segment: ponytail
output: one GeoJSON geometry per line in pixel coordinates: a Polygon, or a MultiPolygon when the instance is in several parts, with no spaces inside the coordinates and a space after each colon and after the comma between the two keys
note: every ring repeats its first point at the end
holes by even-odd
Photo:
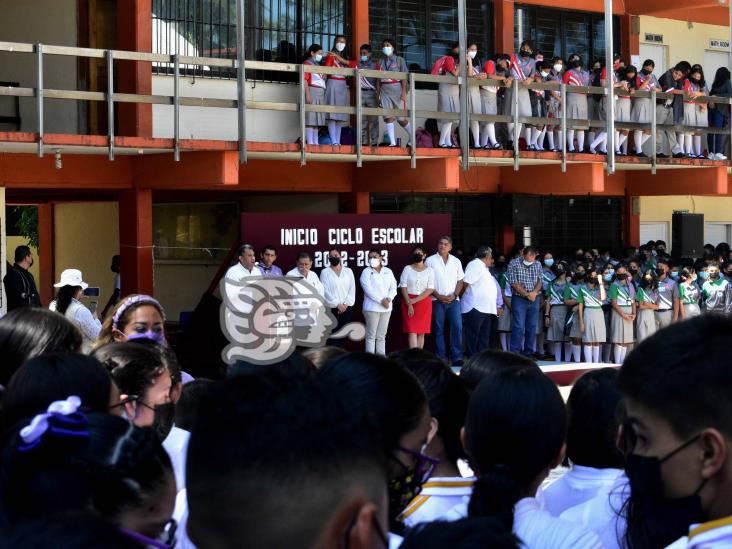
{"type": "Polygon", "coordinates": [[[74,297],[80,286],[65,285],[58,290],[56,298],[56,311],[61,314],[65,314],[71,302],[74,297]]]}
{"type": "Polygon", "coordinates": [[[510,532],[513,528],[513,511],[515,504],[522,498],[522,492],[518,483],[511,477],[509,468],[504,465],[495,465],[485,472],[481,473],[474,485],[472,495],[468,507],[468,516],[471,518],[492,517],[496,519],[510,532]]]}

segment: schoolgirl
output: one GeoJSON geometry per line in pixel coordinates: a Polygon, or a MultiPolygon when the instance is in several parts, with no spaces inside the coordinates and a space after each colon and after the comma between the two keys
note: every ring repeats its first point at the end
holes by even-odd
{"type": "MultiPolygon", "coordinates": [[[[608,76],[608,67],[601,67],[599,75],[599,85],[605,88],[610,78],[612,79],[612,86],[614,90],[623,86],[619,79],[617,73],[620,68],[620,55],[616,53],[614,56],[612,69],[608,76]]],[[[590,143],[590,152],[595,155],[597,147],[600,147],[600,152],[606,155],[607,147],[607,131],[601,130],[590,143]]],[[[601,96],[601,100],[597,102],[598,106],[598,118],[601,120],[607,120],[610,101],[609,96],[601,96]]],[[[619,133],[616,129],[614,136],[616,149],[619,149],[619,133]]],[[[615,118],[617,121],[618,111],[618,96],[616,96],[615,109],[615,118]]]]}
{"type": "MultiPolygon", "coordinates": [[[[406,80],[397,80],[389,78],[383,78],[377,81],[377,92],[381,108],[386,109],[406,109],[406,103],[408,84],[406,80]]],[[[380,71],[409,73],[409,69],[403,57],[396,55],[394,41],[386,38],[382,43],[382,49],[383,57],[379,65],[380,71]]],[[[389,138],[389,147],[397,147],[394,124],[396,117],[388,115],[384,117],[386,130],[389,138]]],[[[407,118],[399,118],[398,121],[407,134],[408,145],[410,147],[411,127],[407,118]]]]}
{"type": "MultiPolygon", "coordinates": [[[[527,117],[531,116],[531,103],[528,86],[536,70],[535,60],[531,58],[533,47],[531,41],[523,41],[517,54],[510,55],[510,67],[511,74],[514,79],[519,81],[518,92],[518,117],[527,117]]],[[[514,113],[513,106],[513,88],[506,89],[504,108],[504,114],[512,117],[514,113]]],[[[508,128],[510,141],[518,139],[521,133],[521,123],[519,123],[515,129],[513,123],[509,123],[508,128]]],[[[527,145],[531,140],[531,131],[528,127],[525,136],[527,145]]]]}
{"type": "MultiPolygon", "coordinates": [[[[561,94],[559,90],[555,91],[552,90],[547,92],[548,109],[550,118],[560,119],[562,104],[561,94]]],[[[548,126],[547,137],[549,148],[552,152],[557,152],[561,146],[563,137],[560,125],[548,126]]],[[[551,79],[560,85],[563,80],[564,64],[564,60],[560,57],[555,57],[552,61],[551,79]]]]}
{"type": "MultiPolygon", "coordinates": [[[[306,103],[313,105],[322,105],[326,104],[326,81],[322,74],[306,72],[304,77],[307,83],[305,90],[306,103]]],[[[317,145],[320,128],[326,125],[326,113],[318,112],[306,112],[306,135],[307,145],[317,145]]],[[[306,58],[302,64],[319,66],[323,58],[323,54],[322,47],[318,44],[313,44],[308,49],[306,58]]]]}
{"type": "MultiPolygon", "coordinates": [[[[365,145],[377,146],[379,142],[379,124],[378,117],[373,115],[364,115],[362,123],[362,143],[365,145]]],[[[375,78],[361,76],[359,84],[361,88],[361,99],[363,107],[368,107],[377,108],[379,105],[376,92],[377,88],[377,82],[375,78]]],[[[360,46],[360,61],[358,65],[359,69],[374,70],[378,70],[378,64],[372,58],[372,50],[370,44],[366,43],[360,46]]]]}
{"type": "Polygon", "coordinates": [[[606,298],[605,288],[597,272],[593,270],[588,274],[586,284],[580,287],[578,298],[580,327],[583,337],[585,362],[600,363],[600,344],[605,343],[607,339],[605,321],[601,305],[606,298]]]}
{"type": "MultiPolygon", "coordinates": [[[[631,122],[632,108],[631,94],[638,86],[637,80],[638,76],[636,67],[632,65],[627,65],[619,74],[621,93],[618,94],[616,104],[616,121],[621,122],[631,122]]],[[[627,156],[628,144],[629,130],[625,129],[621,129],[617,131],[619,136],[616,145],[616,152],[623,156],[627,156]]]]}
{"type": "MultiPolygon", "coordinates": [[[[581,57],[577,54],[571,54],[568,60],[569,69],[565,71],[563,79],[564,83],[571,86],[589,86],[591,82],[589,73],[582,69],[582,62],[581,57]]],[[[579,93],[568,93],[566,101],[567,119],[574,121],[586,121],[588,118],[588,95],[579,93]]],[[[572,129],[567,129],[567,151],[571,153],[584,151],[586,125],[580,126],[573,125],[572,129]],[[577,146],[575,149],[575,135],[577,140],[577,146]]]]}
{"type": "Polygon", "coordinates": [[[636,295],[636,299],[638,303],[636,327],[637,329],[637,343],[641,343],[645,339],[654,334],[657,330],[657,325],[655,316],[655,312],[658,308],[658,280],[654,271],[649,269],[645,271],[641,278],[639,286],[636,295]]]}
{"type": "Polygon", "coordinates": [[[662,257],[658,259],[657,265],[658,279],[658,296],[657,303],[659,306],[655,313],[658,329],[664,328],[677,319],[678,313],[678,290],[676,286],[676,282],[669,277],[670,268],[668,260],[662,257]]]}
{"type": "MultiPolygon", "coordinates": [[[[643,62],[642,70],[636,79],[636,90],[643,92],[649,92],[654,89],[659,90],[661,89],[657,78],[653,73],[655,66],[654,60],[648,59],[643,62]]],[[[656,108],[652,103],[650,97],[634,97],[632,101],[631,121],[636,123],[651,124],[652,110],[656,108]]],[[[642,148],[646,141],[651,138],[651,134],[650,130],[634,130],[634,140],[636,157],[645,157],[646,155],[642,152],[642,148]]]]}
{"type": "MultiPolygon", "coordinates": [[[[509,87],[513,80],[507,68],[508,60],[501,56],[498,56],[495,61],[488,59],[483,67],[483,71],[487,79],[502,81],[509,87]]],[[[498,107],[498,97],[499,87],[486,85],[480,86],[480,95],[482,106],[482,113],[488,115],[497,115],[499,110],[498,107]]],[[[496,136],[495,122],[481,122],[481,146],[486,149],[500,150],[502,147],[496,136]]]]}
{"type": "Polygon", "coordinates": [[[636,293],[625,265],[620,265],[617,269],[613,282],[610,287],[609,293],[612,309],[611,332],[611,340],[614,345],[614,359],[617,364],[622,364],[629,348],[634,342],[634,321],[636,317],[636,293]]]}
{"type": "MultiPolygon", "coordinates": [[[[451,113],[460,113],[459,86],[457,83],[440,82],[438,90],[438,101],[437,108],[438,112],[451,113]]],[[[447,75],[458,76],[459,72],[457,66],[459,58],[459,48],[457,44],[454,44],[450,53],[438,59],[435,63],[432,70],[432,75],[447,75]]],[[[452,131],[453,125],[457,126],[457,121],[448,119],[439,120],[440,132],[439,148],[453,148],[452,131]]]]}
{"type": "Polygon", "coordinates": [[[697,282],[697,276],[693,267],[687,267],[680,270],[678,286],[680,304],[679,311],[679,315],[682,320],[695,317],[701,313],[700,308],[701,291],[697,282]]]}
{"type": "Polygon", "coordinates": [[[566,306],[571,313],[569,337],[571,342],[571,352],[573,360],[576,362],[581,362],[581,354],[582,332],[579,317],[579,297],[580,287],[584,284],[585,278],[584,269],[580,270],[579,267],[571,274],[571,283],[565,287],[564,300],[566,306]]]}
{"type": "MultiPolygon", "coordinates": [[[[530,97],[533,117],[544,118],[548,117],[548,105],[547,98],[548,90],[530,90],[530,97]]],[[[537,125],[532,127],[531,134],[531,138],[528,144],[527,150],[534,151],[544,151],[544,142],[547,131],[547,127],[543,125],[537,125]]],[[[534,76],[534,81],[538,83],[543,83],[554,82],[551,73],[551,64],[547,61],[543,61],[538,65],[538,69],[534,76]]]]}
{"type": "MultiPolygon", "coordinates": [[[[702,96],[709,95],[701,65],[696,64],[692,66],[688,78],[684,81],[683,88],[686,93],[686,97],[684,97],[684,126],[708,127],[707,103],[695,103],[692,99],[702,96]]],[[[678,133],[678,140],[680,144],[683,142],[683,152],[690,158],[703,158],[702,151],[701,134],[691,133],[678,133]]]]}
{"type": "MultiPolygon", "coordinates": [[[[327,105],[336,106],[348,106],[350,103],[350,93],[346,77],[341,75],[328,75],[326,85],[325,100],[327,105]]],[[[348,56],[346,52],[346,38],[342,34],[335,37],[333,48],[326,57],[324,65],[328,67],[336,67],[341,68],[345,67],[356,68],[356,64],[348,60],[348,56]]],[[[349,114],[339,113],[327,113],[326,118],[331,144],[335,146],[340,146],[340,139],[342,127],[347,124],[350,118],[349,114]]]]}
{"type": "Polygon", "coordinates": [[[612,326],[612,308],[609,296],[609,290],[615,276],[615,270],[613,265],[606,262],[602,268],[600,280],[605,290],[605,298],[602,302],[602,307],[606,331],[606,339],[602,346],[602,362],[611,363],[612,346],[611,339],[612,334],[611,330],[612,326]]]}
{"type": "Polygon", "coordinates": [[[508,282],[505,270],[499,277],[499,285],[501,289],[503,301],[503,314],[498,318],[497,329],[499,336],[501,347],[503,351],[509,351],[510,337],[512,326],[511,314],[512,308],[511,304],[512,296],[512,291],[511,286],[508,282]]]}
{"type": "Polygon", "coordinates": [[[562,361],[562,346],[564,346],[564,351],[565,361],[570,361],[571,347],[569,339],[565,332],[565,327],[567,318],[568,308],[565,302],[564,297],[567,287],[571,285],[567,280],[567,266],[563,263],[559,263],[552,266],[555,278],[547,285],[545,307],[545,316],[548,329],[546,339],[553,348],[553,352],[556,362],[562,361]]]}
{"type": "MultiPolygon", "coordinates": [[[[477,58],[478,50],[478,46],[476,42],[469,42],[467,55],[466,57],[468,78],[476,80],[485,80],[488,76],[482,71],[480,62],[477,58]]],[[[479,115],[486,114],[483,109],[483,104],[481,96],[481,89],[477,86],[469,86],[468,91],[469,104],[471,113],[479,115]]],[[[482,148],[481,139],[480,122],[477,120],[470,120],[470,126],[473,142],[473,148],[476,149],[482,148]]]]}

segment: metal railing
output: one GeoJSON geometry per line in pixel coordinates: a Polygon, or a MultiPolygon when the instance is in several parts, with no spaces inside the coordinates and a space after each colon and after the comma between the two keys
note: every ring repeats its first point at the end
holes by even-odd
{"type": "MultiPolygon", "coordinates": [[[[416,109],[415,82],[444,83],[472,86],[507,87],[502,81],[470,79],[463,83],[459,77],[281,63],[148,53],[9,42],[0,42],[0,51],[31,54],[35,55],[37,66],[37,87],[0,87],[0,96],[36,98],[37,128],[37,155],[44,156],[44,99],[80,100],[106,102],[108,123],[107,143],[109,160],[114,160],[116,143],[114,119],[115,104],[125,103],[173,106],[173,154],[176,161],[181,158],[180,119],[182,107],[237,108],[238,144],[240,162],[247,161],[246,109],[298,112],[300,123],[300,161],[304,166],[308,157],[305,123],[307,112],[346,114],[355,117],[355,153],[357,166],[361,167],[365,155],[362,140],[362,122],[364,116],[385,116],[408,119],[411,124],[410,144],[416,144],[416,118],[443,120],[460,120],[461,113],[416,109]],[[361,106],[360,86],[356,85],[354,106],[311,105],[305,102],[306,73],[352,77],[356,83],[362,77],[406,81],[411,92],[405,109],[389,109],[361,106]],[[44,87],[43,73],[46,56],[64,56],[105,59],[107,67],[107,88],[104,92],[50,89],[44,87]],[[174,95],[122,93],[114,91],[114,61],[171,63],[173,67],[174,95]],[[201,65],[221,67],[237,70],[239,76],[238,100],[180,96],[181,65],[201,65]],[[298,102],[247,101],[244,94],[245,83],[244,72],[237,69],[243,64],[245,70],[265,70],[299,74],[299,97],[298,102]]],[[[526,84],[513,80],[511,115],[492,115],[467,113],[468,122],[504,123],[513,124],[513,167],[518,171],[522,155],[516,130],[520,125],[561,127],[562,142],[559,156],[562,171],[566,171],[567,162],[573,159],[567,149],[567,130],[575,128],[607,129],[608,120],[580,120],[567,118],[565,109],[560,108],[560,118],[519,116],[518,89],[526,84]]],[[[652,173],[657,172],[656,137],[657,131],[703,134],[729,134],[732,142],[732,128],[692,127],[657,124],[655,102],[677,97],[668,93],[635,91],[633,97],[651,99],[651,124],[614,121],[616,130],[650,130],[652,140],[650,162],[652,173]]],[[[565,84],[532,82],[525,86],[529,89],[558,91],[563,100],[570,93],[607,96],[607,88],[570,86],[565,84]]],[[[461,157],[465,168],[478,158],[490,158],[492,154],[471,152],[467,138],[461,141],[461,157]]],[[[695,98],[694,102],[732,105],[732,98],[703,96],[695,98]]],[[[412,145],[409,154],[412,168],[416,167],[418,148],[412,145]]],[[[612,152],[606,161],[609,172],[613,171],[612,152]]],[[[628,95],[622,90],[615,90],[615,94],[628,95]]],[[[609,112],[608,117],[613,119],[615,113],[609,112]]]]}

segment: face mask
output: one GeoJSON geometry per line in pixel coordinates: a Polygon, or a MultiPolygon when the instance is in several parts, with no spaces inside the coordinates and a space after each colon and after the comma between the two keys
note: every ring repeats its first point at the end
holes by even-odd
{"type": "Polygon", "coordinates": [[[163,404],[154,407],[154,418],[152,426],[161,442],[166,439],[173,427],[175,416],[175,404],[171,402],[163,404]]]}
{"type": "Polygon", "coordinates": [[[366,63],[369,59],[369,56],[365,55],[362,55],[360,59],[362,60],[360,61],[366,63]]]}
{"type": "Polygon", "coordinates": [[[720,277],[720,273],[718,272],[714,272],[709,275],[712,280],[718,280],[720,277]]]}
{"type": "Polygon", "coordinates": [[[552,258],[548,258],[550,259],[545,259],[544,262],[545,266],[550,267],[553,265],[554,265],[554,259],[552,258]]]}
{"type": "Polygon", "coordinates": [[[641,72],[644,76],[648,76],[654,72],[650,69],[647,69],[643,68],[641,72]]]}
{"type": "Polygon", "coordinates": [[[657,252],[656,250],[652,250],[652,252],[651,253],[653,257],[656,257],[657,256],[657,252]]]}
{"type": "Polygon", "coordinates": [[[126,336],[126,340],[129,341],[141,340],[145,339],[150,340],[158,344],[162,345],[166,344],[165,336],[163,331],[157,332],[150,330],[143,333],[134,333],[126,336]]]}
{"type": "Polygon", "coordinates": [[[553,67],[554,71],[558,73],[562,71],[563,67],[563,65],[561,64],[555,64],[553,67]]]}
{"type": "Polygon", "coordinates": [[[689,525],[706,521],[698,493],[704,485],[704,480],[692,495],[674,499],[663,496],[664,489],[660,465],[697,440],[696,437],[662,458],[645,457],[632,454],[626,456],[625,470],[629,480],[631,491],[630,503],[634,510],[633,515],[638,519],[628,524],[628,537],[638,542],[637,546],[660,547],[668,545],[680,537],[688,534],[689,525]]]}
{"type": "Polygon", "coordinates": [[[533,261],[523,260],[523,264],[528,267],[532,266],[534,263],[533,261]]]}
{"type": "Polygon", "coordinates": [[[677,271],[673,271],[670,273],[670,277],[675,280],[678,279],[679,275],[679,272],[677,271]]]}
{"type": "Polygon", "coordinates": [[[613,274],[609,273],[607,273],[603,275],[603,279],[604,281],[609,282],[612,280],[613,276],[613,274]]]}
{"type": "Polygon", "coordinates": [[[318,64],[319,63],[321,62],[323,57],[322,54],[316,54],[315,56],[315,60],[318,64]]]}
{"type": "Polygon", "coordinates": [[[459,53],[455,52],[451,52],[451,54],[452,58],[456,60],[459,59],[459,53]]]}
{"type": "Polygon", "coordinates": [[[386,47],[383,47],[382,51],[385,56],[391,56],[393,52],[393,48],[389,46],[384,46],[386,47]]]}
{"type": "Polygon", "coordinates": [[[370,267],[374,268],[374,269],[378,268],[381,264],[381,260],[378,258],[371,258],[370,257],[369,262],[370,267]]]}
{"type": "Polygon", "coordinates": [[[468,52],[468,56],[472,59],[474,59],[475,58],[477,54],[477,50],[474,51],[472,50],[468,52]]]}
{"type": "Polygon", "coordinates": [[[389,502],[388,511],[389,516],[390,530],[400,530],[402,527],[398,522],[398,517],[408,505],[421,491],[422,483],[417,474],[415,467],[405,467],[401,474],[388,482],[388,492],[389,502]]]}
{"type": "Polygon", "coordinates": [[[415,263],[421,263],[423,260],[423,255],[419,253],[414,253],[412,257],[412,262],[415,263]]]}
{"type": "Polygon", "coordinates": [[[545,78],[549,76],[549,72],[543,71],[541,72],[541,76],[545,78]]]}
{"type": "Polygon", "coordinates": [[[340,264],[341,260],[342,259],[338,256],[332,256],[334,257],[329,257],[329,262],[331,266],[337,266],[340,264]]]}
{"type": "Polygon", "coordinates": [[[342,42],[338,42],[337,44],[336,42],[335,48],[338,52],[342,52],[345,48],[346,44],[342,42]]]}
{"type": "Polygon", "coordinates": [[[708,279],[709,275],[710,274],[706,271],[700,271],[697,276],[703,280],[704,280],[708,279]]]}
{"type": "Polygon", "coordinates": [[[528,50],[520,50],[520,52],[519,52],[521,57],[527,58],[531,56],[531,52],[528,50]]]}
{"type": "Polygon", "coordinates": [[[629,275],[625,273],[621,273],[616,276],[616,280],[623,281],[627,280],[628,276],[629,275]]]}
{"type": "Polygon", "coordinates": [[[581,67],[581,61],[577,60],[570,62],[570,65],[572,68],[577,69],[581,67]]]}

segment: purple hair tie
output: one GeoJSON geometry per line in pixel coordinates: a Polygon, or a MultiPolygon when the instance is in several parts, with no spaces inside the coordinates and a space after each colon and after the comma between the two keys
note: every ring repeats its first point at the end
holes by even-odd
{"type": "Polygon", "coordinates": [[[122,304],[117,310],[112,319],[112,328],[117,329],[120,319],[128,308],[133,305],[143,303],[148,303],[155,306],[160,312],[165,322],[165,316],[163,307],[158,301],[151,296],[143,294],[139,294],[137,295],[131,296],[125,299],[122,304]]]}
{"type": "Polygon", "coordinates": [[[25,452],[39,446],[47,432],[60,437],[71,438],[89,438],[88,421],[85,415],[77,411],[81,405],[81,399],[77,396],[71,396],[63,401],[56,401],[50,404],[46,412],[35,416],[30,423],[19,432],[22,442],[17,449],[21,452],[25,452]]]}

